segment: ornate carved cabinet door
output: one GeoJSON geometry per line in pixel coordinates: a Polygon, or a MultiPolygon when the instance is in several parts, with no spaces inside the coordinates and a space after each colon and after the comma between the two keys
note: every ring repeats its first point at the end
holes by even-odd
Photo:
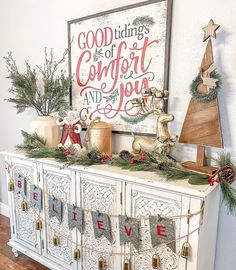
{"type": "Polygon", "coordinates": [[[57,166],[42,165],[41,170],[41,178],[43,179],[44,189],[44,218],[45,222],[44,227],[44,245],[43,252],[44,256],[66,269],[77,270],[77,263],[73,257],[74,251],[76,247],[76,230],[70,230],[68,226],[68,215],[67,217],[68,209],[67,204],[75,204],[76,193],[75,172],[71,170],[61,168],[57,166]],[[52,209],[49,209],[49,196],[52,196],[62,202],[62,221],[60,222],[57,217],[54,216],[50,218],[49,213],[52,209]],[[55,244],[54,238],[58,239],[59,243],[55,244]]]}
{"type": "Polygon", "coordinates": [[[121,253],[121,249],[119,243],[118,222],[118,218],[113,216],[121,213],[121,182],[105,176],[101,176],[97,174],[81,173],[80,177],[81,185],[81,191],[80,196],[81,206],[86,209],[89,210],[97,211],[111,215],[111,221],[113,242],[111,243],[103,236],[97,239],[95,239],[92,219],[90,211],[85,211],[85,230],[81,240],[81,243],[83,247],[82,256],[82,270],[98,270],[98,261],[101,257],[105,260],[107,265],[106,270],[121,270],[121,255],[111,253],[121,253]]]}
{"type": "Polygon", "coordinates": [[[30,185],[38,185],[38,181],[37,166],[34,162],[23,159],[13,158],[7,159],[7,164],[9,164],[8,171],[8,181],[14,182],[15,188],[13,192],[9,192],[9,198],[12,226],[11,230],[12,234],[12,239],[37,253],[41,254],[41,232],[36,230],[36,221],[40,218],[41,214],[37,207],[31,207],[29,203],[30,199],[30,185]],[[22,192],[17,188],[18,184],[20,188],[25,184],[24,192],[22,192]],[[28,208],[23,210],[22,203],[28,208]]]}
{"type": "MultiPolygon", "coordinates": [[[[187,213],[189,208],[189,198],[184,198],[180,195],[158,189],[150,188],[147,186],[135,185],[137,184],[131,185],[127,184],[126,189],[126,198],[131,198],[131,200],[126,200],[126,214],[136,218],[140,219],[141,229],[141,241],[140,254],[132,245],[127,245],[124,250],[127,255],[123,260],[127,259],[131,259],[132,269],[139,270],[149,270],[154,269],[152,266],[152,256],[157,253],[161,259],[161,270],[181,270],[186,269],[186,260],[179,257],[181,245],[184,239],[176,242],[176,251],[175,253],[168,247],[164,244],[162,244],[157,247],[152,248],[149,220],[146,216],[153,215],[155,216],[160,215],[166,217],[181,215],[181,213],[187,213]]],[[[175,219],[175,236],[177,239],[182,235],[186,235],[187,229],[187,219],[183,220],[179,218],[175,219]]]]}

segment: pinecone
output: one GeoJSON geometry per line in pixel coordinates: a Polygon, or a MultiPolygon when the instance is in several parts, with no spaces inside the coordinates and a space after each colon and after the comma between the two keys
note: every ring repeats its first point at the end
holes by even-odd
{"type": "Polygon", "coordinates": [[[87,155],[88,159],[95,160],[100,160],[101,154],[99,151],[95,150],[91,150],[91,151],[87,153],[87,155]]]}
{"type": "Polygon", "coordinates": [[[133,157],[130,152],[126,150],[122,150],[119,154],[119,157],[125,160],[129,160],[133,157]]]}
{"type": "Polygon", "coordinates": [[[236,174],[233,168],[227,165],[228,166],[223,167],[219,172],[219,176],[229,183],[231,184],[235,181],[236,177],[236,174]]]}
{"type": "Polygon", "coordinates": [[[167,163],[163,162],[162,162],[158,164],[158,169],[162,171],[168,170],[169,167],[167,163]]]}

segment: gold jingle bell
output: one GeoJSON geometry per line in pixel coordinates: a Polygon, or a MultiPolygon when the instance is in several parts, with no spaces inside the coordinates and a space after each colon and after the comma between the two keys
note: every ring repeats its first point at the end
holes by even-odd
{"type": "Polygon", "coordinates": [[[186,243],[183,243],[181,253],[181,257],[186,258],[186,259],[190,257],[191,255],[191,246],[188,242],[184,242],[186,243]]]}
{"type": "Polygon", "coordinates": [[[36,229],[37,230],[41,230],[42,228],[42,221],[41,220],[37,220],[35,225],[36,229]]]}
{"type": "Polygon", "coordinates": [[[125,259],[123,267],[123,270],[131,270],[131,263],[130,259],[125,259]]]}
{"type": "Polygon", "coordinates": [[[24,201],[21,203],[21,207],[22,211],[27,211],[28,209],[28,203],[24,201]]]}
{"type": "Polygon", "coordinates": [[[74,252],[74,260],[79,260],[81,256],[80,251],[79,249],[75,249],[74,252]]]}
{"type": "Polygon", "coordinates": [[[106,260],[102,257],[101,256],[98,260],[98,269],[100,270],[104,270],[106,266],[106,260]]]}
{"type": "Polygon", "coordinates": [[[8,184],[8,191],[13,191],[14,189],[14,184],[11,180],[8,184]]]}
{"type": "Polygon", "coordinates": [[[96,117],[90,124],[88,127],[86,136],[86,140],[88,143],[88,147],[90,150],[94,148],[94,149],[98,149],[101,153],[112,154],[112,129],[111,125],[105,122],[101,121],[101,117],[96,117]]]}
{"type": "Polygon", "coordinates": [[[60,241],[59,237],[54,235],[53,238],[53,242],[54,246],[59,246],[60,245],[60,241]]]}
{"type": "Polygon", "coordinates": [[[154,254],[152,258],[152,267],[153,269],[157,269],[161,267],[161,260],[159,255],[158,254],[154,254]]]}

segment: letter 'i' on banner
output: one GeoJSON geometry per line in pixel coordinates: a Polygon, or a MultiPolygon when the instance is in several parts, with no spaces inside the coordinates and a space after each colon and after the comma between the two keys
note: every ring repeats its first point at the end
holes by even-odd
{"type": "Polygon", "coordinates": [[[161,244],[168,243],[170,243],[166,245],[175,253],[176,252],[175,233],[175,224],[173,220],[167,218],[163,218],[159,216],[149,216],[149,221],[151,233],[151,237],[152,245],[153,248],[161,244]]]}
{"type": "Polygon", "coordinates": [[[42,209],[42,190],[36,186],[34,185],[30,185],[30,203],[31,207],[37,207],[39,210],[40,212],[42,209]]]}
{"type": "Polygon", "coordinates": [[[62,204],[61,200],[58,199],[53,196],[49,195],[49,218],[56,217],[61,224],[62,221],[62,204]]]}
{"type": "Polygon", "coordinates": [[[73,205],[68,204],[67,206],[68,208],[68,226],[71,230],[76,227],[80,232],[82,234],[84,230],[84,211],[80,208],[73,205]]]}
{"type": "Polygon", "coordinates": [[[119,226],[120,240],[120,244],[123,245],[130,242],[131,243],[132,243],[134,247],[138,250],[140,246],[141,241],[140,236],[140,222],[138,219],[134,218],[130,218],[126,216],[119,215],[119,226]]]}
{"type": "Polygon", "coordinates": [[[110,217],[106,214],[101,213],[97,211],[93,211],[91,212],[93,225],[94,230],[94,234],[96,239],[101,238],[102,234],[103,235],[107,238],[110,243],[112,243],[113,239],[112,235],[112,231],[110,217]]]}
{"type": "Polygon", "coordinates": [[[15,173],[14,177],[15,183],[15,189],[16,193],[21,195],[22,196],[26,196],[26,181],[24,177],[25,176],[20,175],[22,174],[15,173]]]}

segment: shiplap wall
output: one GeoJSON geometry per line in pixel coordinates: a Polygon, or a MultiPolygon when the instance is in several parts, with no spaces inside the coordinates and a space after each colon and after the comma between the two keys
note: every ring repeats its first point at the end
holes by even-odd
{"type": "MultiPolygon", "coordinates": [[[[235,122],[236,108],[236,78],[235,74],[236,68],[236,21],[235,17],[236,9],[236,2],[232,0],[223,1],[219,0],[173,0],[173,15],[170,72],[170,89],[169,112],[175,114],[176,120],[170,125],[171,133],[179,135],[190,98],[188,91],[189,84],[197,73],[203,54],[206,45],[202,43],[202,29],[212,17],[221,27],[218,31],[218,38],[213,43],[215,61],[222,78],[224,85],[219,97],[224,141],[226,150],[231,152],[233,157],[236,158],[236,126],[235,122]]],[[[34,113],[30,111],[16,116],[16,112],[12,105],[4,101],[8,96],[9,81],[5,78],[7,74],[3,58],[9,50],[13,52],[20,69],[24,67],[24,60],[28,59],[34,65],[43,63],[43,47],[54,48],[55,54],[59,56],[67,46],[67,21],[72,19],[137,2],[133,0],[89,0],[85,1],[79,0],[43,0],[39,1],[31,0],[10,0],[6,1],[0,0],[0,120],[2,125],[0,135],[0,150],[11,148],[22,141],[20,130],[27,130],[30,119],[34,117],[34,113]]],[[[235,270],[236,260],[235,252],[236,248],[236,221],[234,216],[228,216],[223,206],[220,213],[219,230],[219,235],[215,270],[225,269],[230,270],[235,270]]],[[[174,154],[179,160],[195,159],[195,147],[177,144],[174,154]]],[[[132,138],[126,135],[114,135],[114,150],[130,149],[132,138]]],[[[0,201],[7,205],[7,193],[2,158],[0,164],[0,201]]],[[[208,153],[216,154],[219,149],[210,149],[208,153]]]]}

